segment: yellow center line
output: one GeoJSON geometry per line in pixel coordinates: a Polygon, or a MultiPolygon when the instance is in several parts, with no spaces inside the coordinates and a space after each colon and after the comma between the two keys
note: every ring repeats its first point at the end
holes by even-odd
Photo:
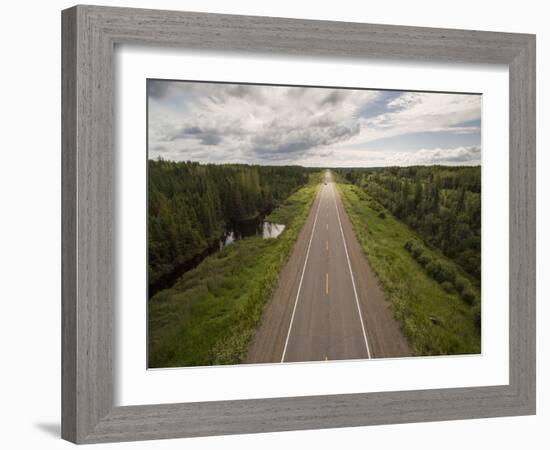
{"type": "Polygon", "coordinates": [[[329,248],[328,243],[328,239],[326,242],[326,250],[327,252],[329,248]]]}
{"type": "Polygon", "coordinates": [[[328,271],[326,274],[326,295],[330,294],[329,293],[329,286],[328,271]]]}

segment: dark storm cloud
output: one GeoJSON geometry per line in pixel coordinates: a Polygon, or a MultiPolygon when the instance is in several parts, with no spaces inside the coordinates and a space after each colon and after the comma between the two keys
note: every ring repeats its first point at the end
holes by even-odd
{"type": "Polygon", "coordinates": [[[324,151],[317,152],[316,155],[317,156],[321,158],[326,158],[334,156],[335,153],[334,150],[322,150],[324,151]]]}
{"type": "Polygon", "coordinates": [[[209,146],[219,144],[223,139],[218,130],[214,129],[204,129],[200,127],[196,126],[185,126],[179,130],[174,133],[169,133],[164,136],[163,140],[168,141],[175,141],[183,139],[195,139],[199,140],[201,144],[209,146]]]}
{"type": "Polygon", "coordinates": [[[148,93],[149,97],[153,98],[158,99],[164,98],[168,92],[171,83],[161,80],[148,80],[148,93]]]}
{"type": "Polygon", "coordinates": [[[323,128],[301,128],[281,130],[275,130],[268,133],[256,136],[252,139],[252,150],[263,157],[275,159],[288,158],[290,154],[306,152],[315,148],[343,142],[359,134],[360,128],[359,123],[350,127],[339,125],[323,128]]]}
{"type": "Polygon", "coordinates": [[[191,135],[199,135],[203,133],[203,132],[200,127],[194,126],[189,126],[191,127],[186,127],[183,129],[181,134],[184,136],[191,135]]]}
{"type": "Polygon", "coordinates": [[[151,150],[152,152],[157,153],[167,153],[171,151],[165,146],[163,145],[156,145],[151,148],[151,150]]]}
{"type": "Polygon", "coordinates": [[[241,98],[250,97],[256,97],[259,89],[252,89],[251,86],[242,84],[243,85],[230,85],[226,91],[227,95],[231,97],[241,98]]]}
{"type": "Polygon", "coordinates": [[[217,145],[222,141],[222,137],[216,134],[212,133],[213,134],[202,134],[200,137],[201,143],[208,146],[217,145]]]}
{"type": "Polygon", "coordinates": [[[292,87],[286,91],[286,96],[291,99],[297,99],[307,93],[310,88],[302,87],[292,87]]]}
{"type": "Polygon", "coordinates": [[[342,90],[331,90],[329,94],[324,97],[320,102],[320,106],[328,105],[333,106],[335,106],[341,103],[346,99],[348,95],[348,91],[342,90]]]}

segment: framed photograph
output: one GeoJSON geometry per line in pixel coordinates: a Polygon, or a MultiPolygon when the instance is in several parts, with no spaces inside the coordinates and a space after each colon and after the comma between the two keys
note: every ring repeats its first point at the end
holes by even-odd
{"type": "Polygon", "coordinates": [[[76,444],[535,414],[535,39],[534,35],[87,6],[76,6],[62,12],[63,171],[62,436],[76,444]]]}

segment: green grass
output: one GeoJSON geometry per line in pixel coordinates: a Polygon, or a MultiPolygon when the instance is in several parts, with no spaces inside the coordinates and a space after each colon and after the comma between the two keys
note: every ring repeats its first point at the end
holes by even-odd
{"type": "Polygon", "coordinates": [[[277,238],[264,240],[258,237],[246,238],[227,247],[222,251],[205,259],[199,266],[183,275],[173,288],[158,292],[149,302],[149,367],[176,367],[239,363],[245,355],[250,341],[260,321],[264,306],[276,286],[279,274],[291,253],[300,230],[305,221],[319,186],[319,176],[311,176],[311,183],[292,194],[283,205],[273,211],[267,220],[286,225],[285,231],[277,238]]]}
{"type": "MultiPolygon", "coordinates": [[[[372,267],[377,275],[394,312],[411,344],[415,355],[436,355],[475,354],[480,353],[480,330],[476,322],[479,313],[480,293],[478,288],[474,288],[475,299],[472,305],[465,302],[454,289],[450,289],[448,283],[443,286],[428,275],[424,269],[405,248],[405,243],[412,239],[422,241],[415,233],[376,202],[357,186],[339,183],[338,187],[357,236],[372,267]]],[[[444,262],[455,269],[456,273],[475,284],[473,279],[469,276],[456,264],[436,250],[425,248],[423,252],[430,257],[444,262]]]]}

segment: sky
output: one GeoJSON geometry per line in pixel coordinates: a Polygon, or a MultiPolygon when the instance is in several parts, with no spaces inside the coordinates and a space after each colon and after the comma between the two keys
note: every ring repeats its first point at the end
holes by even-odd
{"type": "Polygon", "coordinates": [[[148,80],[148,158],[178,161],[194,161],[204,163],[240,163],[270,165],[298,165],[314,167],[369,167],[423,165],[477,165],[481,163],[481,95],[326,88],[248,85],[156,80],[148,80]]]}

